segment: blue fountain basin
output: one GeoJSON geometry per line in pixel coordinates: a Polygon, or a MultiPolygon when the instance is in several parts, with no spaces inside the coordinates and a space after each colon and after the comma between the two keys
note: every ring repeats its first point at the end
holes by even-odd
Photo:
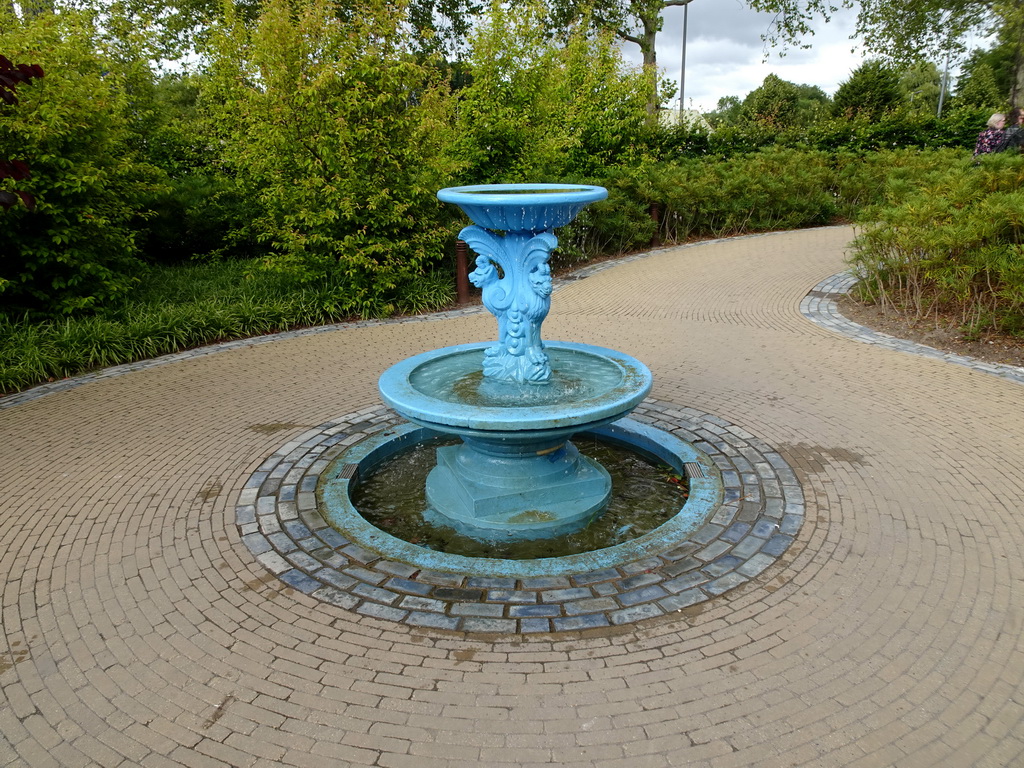
{"type": "Polygon", "coordinates": [[[608,190],[599,186],[563,184],[507,184],[503,185],[473,185],[442,189],[436,194],[440,200],[459,206],[475,224],[492,230],[526,232],[540,232],[563,226],[572,221],[587,204],[607,198],[608,190]]]}
{"type": "Polygon", "coordinates": [[[553,439],[610,422],[629,414],[649,393],[652,386],[652,374],[643,363],[621,352],[600,347],[568,342],[544,342],[552,367],[552,380],[545,384],[521,384],[492,380],[482,375],[483,354],[493,343],[476,343],[437,349],[403,360],[385,371],[378,382],[383,401],[409,421],[442,432],[462,436],[511,440],[553,439]]]}

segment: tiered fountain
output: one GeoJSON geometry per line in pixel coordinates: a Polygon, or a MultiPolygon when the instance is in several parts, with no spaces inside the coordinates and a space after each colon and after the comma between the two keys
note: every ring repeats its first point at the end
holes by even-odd
{"type": "Polygon", "coordinates": [[[394,365],[381,376],[379,386],[383,400],[407,420],[433,431],[459,436],[463,443],[437,449],[437,464],[427,477],[428,520],[479,540],[492,541],[550,538],[584,528],[605,509],[612,488],[608,473],[596,462],[580,454],[569,437],[617,421],[632,411],[650,392],[652,376],[644,364],[621,352],[577,343],[541,340],[541,324],[549,312],[552,283],[548,260],[558,240],[550,231],[571,222],[585,205],[608,197],[605,188],[594,186],[539,184],[463,186],[440,191],[439,199],[459,206],[474,222],[459,234],[478,255],[470,278],[482,291],[483,304],[498,320],[498,341],[448,347],[420,354],[394,365]]]}

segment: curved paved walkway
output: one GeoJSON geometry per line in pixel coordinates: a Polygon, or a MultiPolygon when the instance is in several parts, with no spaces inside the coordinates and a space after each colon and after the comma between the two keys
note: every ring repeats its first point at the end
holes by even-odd
{"type": "Polygon", "coordinates": [[[376,405],[375,379],[388,364],[425,348],[491,338],[493,319],[474,313],[430,322],[373,325],[252,345],[97,380],[0,409],[0,562],[4,576],[0,642],[0,765],[57,766],[534,766],[1011,766],[1024,764],[1024,568],[1022,560],[1024,386],[1003,377],[850,339],[801,316],[800,303],[820,282],[840,271],[849,229],[834,228],[723,241],[664,251],[603,270],[558,291],[545,333],[620,349],[647,362],[655,374],[655,399],[722,417],[775,448],[795,470],[804,492],[807,519],[785,557],[748,584],[671,616],[600,630],[522,636],[467,636],[360,616],[288,588],[261,567],[239,539],[233,513],[245,480],[283,442],[333,418],[376,405]]]}

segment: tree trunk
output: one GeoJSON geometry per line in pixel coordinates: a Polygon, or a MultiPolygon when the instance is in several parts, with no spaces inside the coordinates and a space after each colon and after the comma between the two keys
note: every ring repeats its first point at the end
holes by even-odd
{"type": "Polygon", "coordinates": [[[1013,78],[1011,82],[1010,103],[1011,107],[1019,107],[1024,91],[1024,18],[1022,18],[1022,6],[1024,6],[1024,0],[1017,0],[1012,18],[1005,18],[1003,23],[1013,24],[1014,32],[1013,38],[1015,42],[1013,78]]]}
{"type": "Polygon", "coordinates": [[[1020,106],[1022,93],[1024,95],[1024,28],[1018,32],[1014,57],[1014,71],[1012,81],[1010,97],[1010,102],[1012,107],[1016,107],[1020,106]]]}
{"type": "Polygon", "coordinates": [[[641,19],[643,26],[643,32],[640,44],[643,60],[644,71],[650,79],[652,86],[647,106],[648,119],[654,123],[657,119],[658,106],[660,100],[657,92],[658,80],[658,72],[656,52],[656,37],[661,24],[660,15],[656,14],[652,17],[644,15],[641,19]]]}

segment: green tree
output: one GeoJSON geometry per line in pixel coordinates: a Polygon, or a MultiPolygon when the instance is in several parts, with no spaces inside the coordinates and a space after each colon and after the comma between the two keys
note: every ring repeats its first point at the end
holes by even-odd
{"type": "Polygon", "coordinates": [[[557,178],[567,175],[589,175],[620,162],[641,146],[647,137],[647,106],[653,94],[652,85],[642,70],[626,64],[612,33],[588,34],[584,26],[575,29],[567,44],[557,47],[553,76],[555,84],[552,95],[558,107],[553,120],[570,133],[569,150],[559,161],[560,167],[550,168],[557,178]]]}
{"type": "Polygon", "coordinates": [[[893,69],[880,61],[872,60],[864,63],[851,73],[850,77],[840,85],[833,99],[833,114],[839,117],[851,118],[858,117],[877,118],[898,108],[902,102],[899,86],[899,78],[893,69]]]}
{"type": "Polygon", "coordinates": [[[888,61],[905,62],[921,59],[942,60],[962,57],[972,33],[997,34],[1013,51],[1013,73],[1010,85],[1010,101],[1016,104],[1024,92],[1024,4],[1018,0],[919,0],[912,2],[897,0],[860,0],[861,9],[858,18],[858,33],[862,35],[867,46],[888,61]]]}
{"type": "Polygon", "coordinates": [[[800,92],[794,84],[784,80],[773,74],[769,74],[764,80],[761,86],[749,93],[743,103],[745,112],[750,119],[768,126],[781,129],[790,127],[796,122],[800,97],[800,92]]]}
{"type": "Polygon", "coordinates": [[[568,137],[556,120],[559,106],[551,94],[554,83],[555,47],[546,31],[545,10],[537,3],[526,3],[514,10],[493,1],[489,12],[470,36],[467,63],[470,74],[470,84],[458,92],[458,131],[461,155],[468,161],[467,177],[478,183],[523,181],[564,153],[568,137]]]}
{"type": "Polygon", "coordinates": [[[920,61],[912,64],[903,70],[899,77],[899,90],[903,100],[909,111],[925,114],[936,114],[937,110],[941,85],[941,74],[932,62],[920,61]]]}
{"type": "Polygon", "coordinates": [[[961,74],[957,84],[958,90],[973,79],[975,72],[981,70],[980,78],[984,81],[991,75],[1000,98],[995,103],[1009,102],[1014,85],[1015,46],[1013,41],[1001,39],[1005,36],[1000,35],[993,45],[985,49],[978,48],[971,51],[961,67],[961,74]]]}
{"type": "Polygon", "coordinates": [[[713,127],[732,126],[738,125],[742,122],[743,106],[743,101],[737,96],[732,95],[720,98],[714,111],[707,113],[705,116],[713,127]]]}
{"type": "MultiPolygon", "coordinates": [[[[258,22],[265,4],[262,0],[120,0],[119,6],[137,19],[153,24],[165,58],[189,57],[202,50],[212,25],[223,21],[227,15],[236,23],[252,26],[258,22]]],[[[484,7],[478,0],[407,0],[399,4],[404,22],[413,31],[409,43],[419,52],[457,56],[475,17],[484,7]]],[[[361,0],[334,0],[331,4],[336,18],[343,23],[350,22],[361,10],[361,0]]],[[[102,10],[110,5],[106,0],[86,0],[102,10]]],[[[294,2],[296,12],[300,11],[301,3],[294,2]]]]}
{"type": "Polygon", "coordinates": [[[598,28],[612,31],[620,40],[638,45],[642,57],[644,69],[653,86],[647,108],[650,121],[654,120],[663,95],[657,92],[658,70],[657,66],[656,45],[657,34],[661,31],[663,23],[662,13],[665,8],[686,6],[693,0],[553,0],[552,4],[554,11],[553,19],[556,25],[569,26],[585,18],[598,28]]]}
{"type": "Polygon", "coordinates": [[[229,171],[221,160],[221,143],[212,141],[210,135],[202,129],[202,113],[198,103],[204,77],[195,73],[175,73],[162,75],[155,82],[150,94],[153,118],[148,123],[140,150],[150,162],[166,174],[167,184],[146,201],[154,215],[142,222],[139,243],[143,257],[149,262],[178,263],[186,260],[259,255],[258,247],[247,235],[248,224],[256,217],[255,207],[248,202],[250,197],[238,183],[237,174],[229,171]]]}
{"type": "Polygon", "coordinates": [[[807,84],[794,84],[798,94],[797,109],[797,125],[810,125],[827,115],[831,107],[831,99],[820,87],[807,84]]]}
{"type": "Polygon", "coordinates": [[[872,53],[890,63],[908,64],[918,60],[944,61],[962,57],[974,33],[995,34],[1012,50],[1012,74],[1009,93],[1011,102],[1018,103],[1024,93],[1024,2],[1018,0],[840,0],[749,0],[750,6],[758,10],[774,13],[776,21],[764,37],[771,44],[801,44],[814,30],[819,18],[825,20],[838,9],[858,7],[857,33],[872,53]]]}
{"type": "MultiPolygon", "coordinates": [[[[620,39],[637,45],[641,52],[644,68],[654,87],[647,109],[653,121],[659,102],[666,97],[657,87],[656,39],[663,26],[662,14],[665,8],[686,6],[694,0],[551,0],[556,24],[564,25],[583,17],[589,17],[596,26],[613,31],[620,39]]],[[[813,34],[812,22],[819,17],[826,23],[837,8],[831,0],[744,0],[752,9],[773,13],[773,20],[763,36],[768,41],[786,44],[802,40],[805,35],[813,34]]],[[[843,0],[843,5],[848,5],[851,0],[843,0]]]]}
{"type": "Polygon", "coordinates": [[[222,147],[224,161],[248,190],[257,208],[251,227],[254,236],[271,250],[265,265],[304,283],[329,277],[339,282],[335,310],[365,314],[387,314],[397,294],[437,261],[451,235],[434,195],[459,168],[450,151],[450,100],[436,70],[413,57],[402,6],[382,0],[367,0],[359,12],[343,23],[328,0],[314,0],[295,10],[287,0],[269,0],[256,25],[250,26],[228,16],[211,38],[211,72],[202,92],[211,132],[222,147]]]}
{"type": "Polygon", "coordinates": [[[982,62],[972,67],[969,71],[965,71],[958,81],[953,103],[956,107],[998,109],[1003,108],[1006,103],[1006,92],[998,87],[995,74],[992,68],[988,63],[982,62]]]}
{"type": "Polygon", "coordinates": [[[17,109],[0,109],[0,157],[24,161],[31,167],[31,178],[18,183],[37,200],[34,211],[20,205],[0,214],[4,241],[0,253],[0,305],[13,312],[71,313],[96,307],[131,288],[138,264],[133,222],[143,210],[142,200],[159,184],[160,176],[156,169],[140,161],[138,129],[144,111],[136,97],[143,76],[137,62],[120,60],[106,52],[111,48],[94,14],[65,9],[60,13],[28,14],[22,19],[0,10],[6,52],[18,60],[40,64],[47,76],[20,92],[17,109]]]}
{"type": "Polygon", "coordinates": [[[467,177],[476,182],[512,182],[584,174],[626,152],[641,139],[647,117],[646,108],[653,87],[644,72],[626,67],[610,33],[589,36],[586,22],[574,27],[565,43],[556,42],[547,33],[545,9],[540,3],[525,3],[512,10],[496,1],[470,37],[469,85],[457,92],[460,154],[468,161],[467,177]]]}

